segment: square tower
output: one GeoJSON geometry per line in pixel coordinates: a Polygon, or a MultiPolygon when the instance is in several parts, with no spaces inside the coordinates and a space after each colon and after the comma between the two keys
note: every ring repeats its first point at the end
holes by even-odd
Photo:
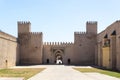
{"type": "Polygon", "coordinates": [[[18,23],[18,33],[26,33],[31,32],[31,28],[30,30],[31,26],[31,23],[30,22],[18,21],[17,25],[18,23]]]}
{"type": "Polygon", "coordinates": [[[97,22],[95,21],[89,21],[87,22],[86,23],[86,32],[89,34],[97,34],[97,22]]]}

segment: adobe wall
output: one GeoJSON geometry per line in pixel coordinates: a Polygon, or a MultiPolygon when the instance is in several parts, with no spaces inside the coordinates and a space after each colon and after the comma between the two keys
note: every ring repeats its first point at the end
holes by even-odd
{"type": "Polygon", "coordinates": [[[21,33],[17,34],[20,36],[18,38],[20,46],[20,64],[42,64],[42,47],[43,49],[42,42],[42,33],[41,32],[37,33],[39,32],[30,32],[28,33],[21,33]]]}
{"type": "Polygon", "coordinates": [[[116,69],[120,70],[120,21],[117,21],[115,22],[109,26],[103,31],[97,35],[97,22],[87,22],[86,25],[87,25],[86,30],[88,31],[84,32],[75,32],[74,35],[74,43],[64,42],[66,43],[52,42],[54,43],[48,42],[43,45],[43,40],[42,36],[43,36],[41,32],[29,32],[31,31],[30,28],[31,23],[29,22],[18,22],[18,40],[14,37],[1,31],[0,32],[0,68],[4,68],[14,66],[17,64],[48,64],[47,61],[49,58],[49,64],[55,64],[56,56],[58,53],[62,56],[63,64],[68,64],[68,60],[70,59],[70,64],[88,65],[92,65],[97,64],[102,67],[104,62],[103,57],[104,59],[103,55],[104,51],[103,50],[104,47],[107,47],[111,50],[107,52],[111,55],[107,58],[109,58],[109,60],[107,59],[105,63],[107,63],[107,67],[113,69],[117,68],[116,69]],[[107,46],[106,44],[107,41],[107,46]]]}
{"type": "Polygon", "coordinates": [[[5,68],[9,67],[14,66],[19,63],[19,56],[18,51],[19,53],[18,48],[17,39],[14,37],[8,34],[1,31],[0,32],[0,68],[5,68]]]}
{"type": "Polygon", "coordinates": [[[93,65],[95,62],[95,51],[96,39],[96,35],[89,34],[85,32],[75,32],[74,34],[75,38],[74,42],[75,40],[74,45],[74,57],[73,55],[74,59],[74,63],[76,64],[85,65],[93,65]]]}
{"type": "Polygon", "coordinates": [[[56,61],[55,55],[57,54],[54,52],[58,51],[62,51],[61,52],[60,54],[62,55],[62,57],[63,64],[68,64],[68,59],[70,59],[70,64],[73,64],[73,61],[74,57],[73,59],[74,54],[73,49],[73,43],[65,42],[67,43],[62,42],[58,43],[60,42],[46,42],[48,43],[44,43],[43,50],[43,63],[46,64],[47,64],[47,59],[49,59],[49,64],[56,64],[55,60],[56,61]]]}
{"type": "Polygon", "coordinates": [[[113,64],[117,66],[116,67],[119,71],[120,69],[120,62],[119,64],[120,58],[120,21],[117,21],[115,22],[106,28],[105,30],[98,34],[97,38],[98,48],[98,65],[101,66],[102,66],[102,47],[104,46],[105,40],[105,39],[108,39],[110,42],[110,47],[109,45],[110,49],[110,62],[109,60],[110,68],[114,67],[113,66],[113,64]],[[114,35],[112,35],[114,32],[115,30],[116,34],[114,35]],[[106,37],[107,34],[107,38],[106,37]]]}

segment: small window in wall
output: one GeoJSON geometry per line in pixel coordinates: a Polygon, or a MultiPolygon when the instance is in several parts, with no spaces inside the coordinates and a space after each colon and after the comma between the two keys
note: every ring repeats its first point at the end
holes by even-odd
{"type": "Polygon", "coordinates": [[[70,58],[69,60],[68,58],[68,64],[72,63],[71,62],[70,58]]]}
{"type": "Polygon", "coordinates": [[[113,31],[111,35],[116,35],[116,31],[113,31]]]}
{"type": "Polygon", "coordinates": [[[104,38],[108,38],[108,37],[107,33],[104,37],[104,38]]]}
{"type": "Polygon", "coordinates": [[[108,39],[104,41],[104,47],[109,47],[110,45],[110,39],[108,39]]]}
{"type": "Polygon", "coordinates": [[[56,65],[56,60],[54,62],[56,65]]]}
{"type": "Polygon", "coordinates": [[[9,61],[5,60],[6,63],[9,61]]]}
{"type": "Polygon", "coordinates": [[[108,39],[108,35],[106,34],[104,37],[104,42],[103,47],[109,47],[110,45],[110,39],[108,39]]]}
{"type": "Polygon", "coordinates": [[[8,65],[8,60],[5,60],[6,65],[6,69],[8,65]]]}
{"type": "Polygon", "coordinates": [[[49,64],[49,59],[47,59],[47,64],[49,64]]]}

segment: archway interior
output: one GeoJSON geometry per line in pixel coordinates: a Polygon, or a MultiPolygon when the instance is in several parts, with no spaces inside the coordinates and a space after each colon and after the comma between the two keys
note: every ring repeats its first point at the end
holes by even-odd
{"type": "Polygon", "coordinates": [[[62,64],[63,63],[62,59],[62,55],[59,53],[57,53],[55,57],[56,57],[56,64],[62,64]]]}

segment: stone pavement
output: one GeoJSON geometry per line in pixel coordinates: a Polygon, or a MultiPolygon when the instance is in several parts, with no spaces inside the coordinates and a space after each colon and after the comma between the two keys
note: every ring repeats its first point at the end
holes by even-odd
{"type": "Polygon", "coordinates": [[[85,72],[86,76],[93,78],[97,80],[120,80],[120,79],[110,76],[98,73],[86,73],[85,72]]]}
{"type": "Polygon", "coordinates": [[[68,66],[58,65],[55,65],[51,66],[45,67],[47,68],[43,71],[34,76],[27,80],[120,80],[120,79],[113,77],[97,73],[82,73],[73,69],[72,70],[73,66],[68,66]]]}
{"type": "Polygon", "coordinates": [[[3,77],[5,78],[0,78],[0,80],[24,80],[24,78],[16,78],[12,77],[14,78],[7,77],[3,77]]]}

